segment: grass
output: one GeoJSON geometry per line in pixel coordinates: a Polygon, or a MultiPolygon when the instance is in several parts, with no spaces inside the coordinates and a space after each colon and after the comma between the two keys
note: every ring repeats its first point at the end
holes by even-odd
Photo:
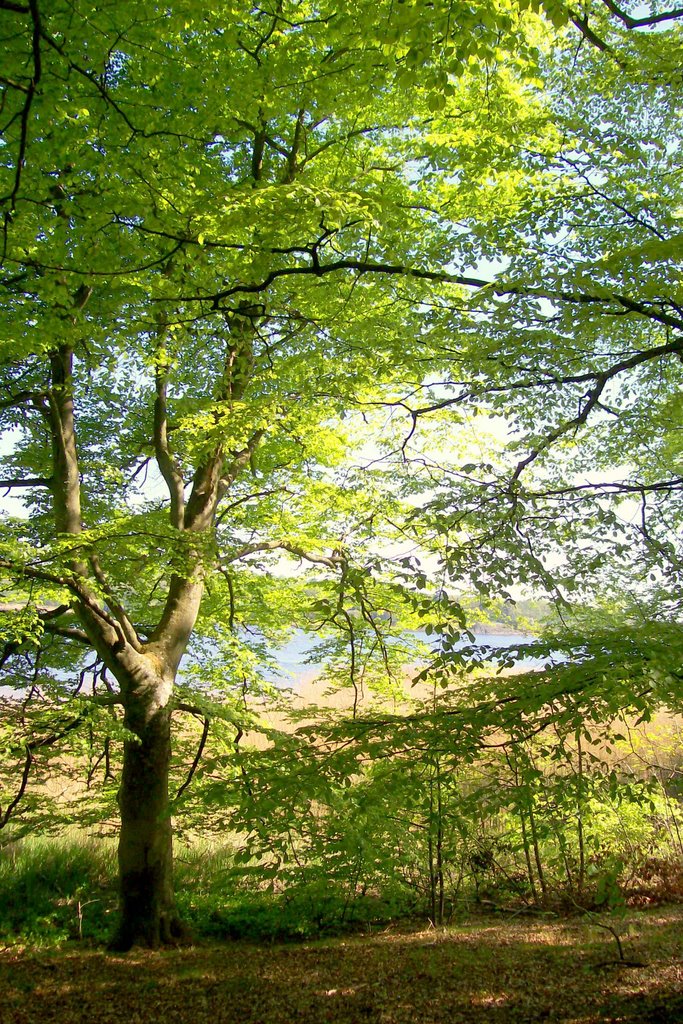
{"type": "Polygon", "coordinates": [[[0,938],[7,942],[14,938],[41,946],[52,945],[69,939],[102,938],[111,926],[110,916],[117,901],[113,881],[116,871],[116,852],[112,843],[67,833],[64,837],[44,839],[25,839],[0,851],[0,938]]]}
{"type": "MultiPolygon", "coordinates": [[[[313,878],[310,882],[291,886],[286,892],[276,894],[263,888],[260,879],[252,879],[252,868],[235,866],[232,847],[195,842],[192,847],[182,848],[178,843],[175,861],[175,887],[179,914],[197,937],[202,938],[266,941],[294,940],[358,928],[379,921],[387,922],[401,910],[399,904],[369,896],[354,903],[351,913],[345,913],[345,892],[326,878],[313,878]]],[[[45,949],[75,939],[89,943],[106,943],[113,930],[117,904],[115,843],[111,840],[89,839],[75,830],[60,838],[28,839],[0,850],[0,942],[28,944],[45,949]]]]}

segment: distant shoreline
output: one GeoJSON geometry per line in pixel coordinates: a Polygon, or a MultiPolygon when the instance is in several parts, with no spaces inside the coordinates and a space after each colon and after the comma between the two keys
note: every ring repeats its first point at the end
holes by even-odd
{"type": "Polygon", "coordinates": [[[523,636],[533,638],[534,634],[524,629],[517,625],[498,622],[493,622],[485,623],[477,622],[471,626],[471,632],[476,636],[502,635],[507,636],[523,636]]]}

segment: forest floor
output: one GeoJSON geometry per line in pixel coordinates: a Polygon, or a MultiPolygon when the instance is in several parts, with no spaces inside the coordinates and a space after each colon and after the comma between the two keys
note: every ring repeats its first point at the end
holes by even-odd
{"type": "Polygon", "coordinates": [[[52,951],[10,947],[0,950],[0,1024],[83,1024],[95,1021],[101,1024],[306,1024],[502,1024],[522,1022],[682,1024],[683,1020],[683,906],[675,906],[630,913],[625,919],[594,918],[612,925],[622,937],[625,958],[643,966],[615,965],[619,953],[613,936],[588,918],[559,919],[479,917],[444,929],[413,930],[393,928],[350,937],[286,944],[207,943],[171,950],[114,955],[73,943],[52,951]]]}

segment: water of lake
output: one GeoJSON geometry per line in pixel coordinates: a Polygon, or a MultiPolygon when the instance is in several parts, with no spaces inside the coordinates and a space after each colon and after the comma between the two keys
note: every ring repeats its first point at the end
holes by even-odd
{"type": "MultiPolygon", "coordinates": [[[[280,685],[288,686],[295,685],[298,677],[310,678],[315,675],[321,667],[320,660],[314,657],[315,646],[321,641],[317,635],[297,630],[285,644],[272,649],[270,653],[279,667],[279,673],[265,671],[266,676],[280,685]]],[[[472,646],[480,648],[489,648],[503,656],[506,649],[523,647],[534,642],[534,637],[527,634],[492,634],[475,634],[475,642],[472,646]]],[[[516,665],[523,669],[542,668],[548,660],[522,656],[516,660],[516,665]]],[[[0,685],[0,698],[21,698],[24,691],[0,685]]],[[[438,638],[420,632],[413,634],[413,638],[423,642],[428,646],[434,648],[438,645],[438,638]]],[[[463,641],[457,647],[462,648],[470,645],[468,641],[463,641]]],[[[489,660],[495,664],[497,660],[494,654],[489,660]]],[[[405,659],[417,663],[418,657],[405,659]]]]}
{"type": "MultiPolygon", "coordinates": [[[[273,656],[284,673],[294,677],[304,673],[309,675],[320,666],[311,657],[319,640],[317,636],[297,630],[288,642],[272,651],[273,656]]],[[[475,642],[473,646],[480,648],[491,648],[503,655],[507,649],[533,644],[535,638],[527,634],[475,634],[475,642]]],[[[517,660],[516,664],[524,668],[541,667],[546,663],[545,659],[523,657],[517,660]]],[[[414,637],[434,648],[438,642],[436,636],[429,637],[423,633],[416,633],[414,637]]],[[[470,645],[469,641],[462,641],[456,648],[463,648],[470,645]]],[[[490,659],[495,662],[495,656],[490,659]]]]}

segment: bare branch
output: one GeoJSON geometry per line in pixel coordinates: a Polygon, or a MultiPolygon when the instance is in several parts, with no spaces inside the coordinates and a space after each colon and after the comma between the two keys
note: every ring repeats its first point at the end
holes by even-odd
{"type": "Polygon", "coordinates": [[[26,747],[25,759],[21,782],[17,793],[14,798],[7,807],[4,813],[0,810],[0,829],[4,828],[8,823],[11,816],[17,806],[23,797],[26,790],[33,761],[33,757],[30,747],[26,747]]]}
{"type": "Polygon", "coordinates": [[[519,462],[511,478],[511,483],[517,481],[525,469],[543,452],[561,437],[584,424],[593,409],[600,405],[600,398],[609,381],[623,372],[656,358],[671,354],[680,355],[683,348],[683,339],[676,339],[668,344],[638,353],[627,359],[620,361],[601,373],[594,374],[595,385],[584,395],[585,401],[579,413],[574,417],[558,426],[547,434],[525,459],[519,462]]]}
{"type": "Polygon", "coordinates": [[[184,480],[179,467],[171,452],[168,437],[167,408],[167,389],[169,365],[164,356],[161,340],[157,350],[155,370],[156,395],[154,407],[154,445],[157,464],[168,489],[170,500],[170,514],[171,524],[181,531],[184,526],[184,480]]]}
{"type": "Polygon", "coordinates": [[[127,642],[139,653],[143,648],[137,633],[129,617],[115,595],[102,569],[97,554],[91,553],[89,560],[93,574],[106,598],[107,603],[113,612],[120,625],[127,642]]]}
{"type": "MultiPolygon", "coordinates": [[[[26,158],[29,130],[29,117],[34,97],[42,75],[42,59],[40,45],[42,30],[39,10],[37,0],[28,0],[28,7],[24,9],[20,6],[9,8],[21,13],[30,13],[33,24],[32,43],[33,74],[26,90],[26,96],[21,113],[20,124],[20,136],[13,187],[9,198],[10,210],[14,211],[20,188],[22,173],[26,158]]],[[[6,215],[5,224],[5,231],[8,224],[6,215]]]]}
{"type": "Polygon", "coordinates": [[[230,564],[256,553],[269,552],[280,550],[285,551],[312,564],[319,564],[335,570],[344,565],[346,561],[345,556],[334,554],[330,556],[315,555],[308,552],[298,545],[283,541],[263,541],[245,545],[231,556],[223,556],[221,560],[222,564],[230,564]]]}
{"type": "Polygon", "coordinates": [[[674,21],[683,18],[683,8],[674,9],[669,11],[638,18],[634,18],[626,12],[621,9],[613,0],[601,0],[605,7],[623,23],[627,28],[632,29],[644,27],[649,27],[669,21],[674,21]]]}
{"type": "Polygon", "coordinates": [[[182,795],[189,786],[197,769],[205,747],[209,732],[210,726],[210,720],[208,716],[204,715],[203,720],[203,729],[202,733],[196,754],[187,776],[184,782],[177,791],[175,797],[176,801],[182,795]]]}
{"type": "Polygon", "coordinates": [[[9,490],[15,488],[38,487],[50,487],[52,482],[51,478],[35,477],[37,478],[15,479],[10,479],[0,480],[0,489],[4,489],[9,490]]]}

